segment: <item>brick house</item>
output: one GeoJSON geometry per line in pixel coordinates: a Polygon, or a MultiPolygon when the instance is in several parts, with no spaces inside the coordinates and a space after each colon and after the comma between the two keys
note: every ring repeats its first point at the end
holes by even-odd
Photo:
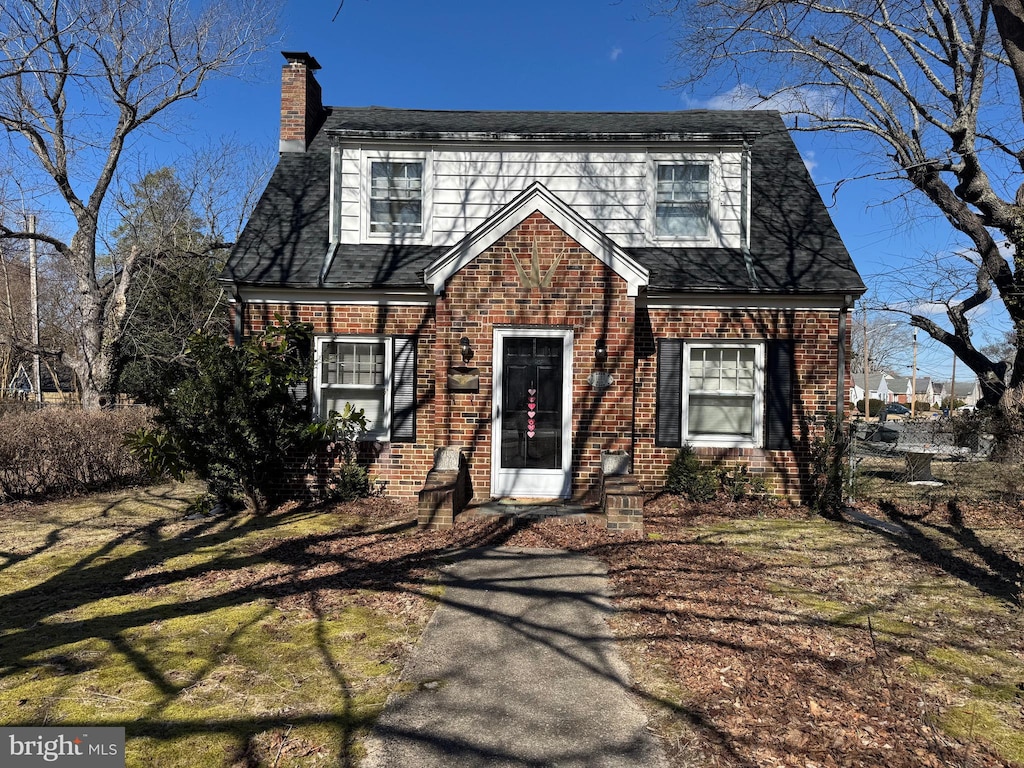
{"type": "Polygon", "coordinates": [[[633,483],[655,490],[681,444],[692,444],[707,461],[749,466],[778,493],[799,499],[810,477],[809,448],[830,414],[841,413],[848,389],[846,313],[865,288],[778,113],[713,111],[658,113],[459,112],[323,106],[311,55],[287,52],[283,75],[279,163],[224,271],[236,336],[257,331],[278,315],[314,324],[315,379],[309,383],[314,418],[349,401],[363,408],[372,422],[363,453],[389,494],[411,498],[420,493],[439,448],[460,448],[465,495],[472,498],[598,498],[601,492],[603,456],[628,461],[633,483]]]}

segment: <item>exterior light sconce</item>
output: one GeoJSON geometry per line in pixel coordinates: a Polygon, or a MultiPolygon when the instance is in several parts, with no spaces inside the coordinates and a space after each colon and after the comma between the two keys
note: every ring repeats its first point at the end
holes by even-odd
{"type": "Polygon", "coordinates": [[[474,353],[470,345],[470,341],[467,336],[462,336],[459,342],[459,346],[463,362],[468,363],[473,357],[474,353]]]}
{"type": "Polygon", "coordinates": [[[595,358],[598,363],[602,363],[606,361],[608,357],[608,352],[606,340],[603,336],[597,340],[595,348],[595,358]]]}

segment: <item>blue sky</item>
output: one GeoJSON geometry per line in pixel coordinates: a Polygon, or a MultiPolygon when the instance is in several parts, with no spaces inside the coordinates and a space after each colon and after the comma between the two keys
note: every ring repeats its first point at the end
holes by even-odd
{"type": "MultiPolygon", "coordinates": [[[[285,3],[280,41],[259,64],[251,67],[246,80],[214,80],[201,101],[189,108],[192,130],[175,138],[187,145],[199,132],[212,139],[230,135],[241,141],[277,148],[281,50],[308,51],[323,65],[318,75],[327,104],[355,106],[373,105],[433,109],[482,109],[650,111],[718,106],[736,82],[708,82],[692,93],[665,88],[679,67],[671,60],[673,32],[665,19],[651,19],[637,0],[546,0],[498,3],[458,0],[346,0],[334,22],[335,0],[290,0],[285,3]]],[[[902,189],[874,178],[846,183],[832,204],[834,182],[872,171],[870,147],[858,146],[851,138],[825,134],[796,133],[795,140],[868,287],[882,286],[884,278],[906,283],[921,275],[912,258],[922,252],[946,252],[957,248],[947,224],[925,207],[890,201],[902,189]]],[[[948,379],[952,355],[920,333],[919,362],[920,374],[948,379]]],[[[908,376],[911,357],[908,328],[906,370],[898,372],[908,376]]],[[[957,378],[967,373],[961,365],[957,378]]]]}

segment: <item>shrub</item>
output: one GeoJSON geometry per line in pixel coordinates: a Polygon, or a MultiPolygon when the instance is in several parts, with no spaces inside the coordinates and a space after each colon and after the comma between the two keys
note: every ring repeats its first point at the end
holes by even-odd
{"type": "Polygon", "coordinates": [[[342,464],[328,476],[324,490],[324,495],[328,500],[344,502],[366,497],[370,494],[370,480],[368,471],[363,467],[353,462],[342,464]]]}
{"type": "Polygon", "coordinates": [[[761,498],[768,496],[768,484],[762,474],[751,473],[746,465],[738,465],[731,467],[724,467],[719,472],[720,485],[734,501],[740,501],[748,497],[761,498]]]}
{"type": "Polygon", "coordinates": [[[847,468],[846,459],[848,448],[846,432],[831,413],[825,419],[823,435],[814,439],[811,446],[812,473],[808,503],[814,511],[827,517],[838,519],[841,515],[844,502],[844,487],[847,477],[847,468]]]}
{"type": "Polygon", "coordinates": [[[337,455],[341,460],[340,466],[328,475],[324,488],[324,496],[335,501],[350,501],[368,496],[370,492],[370,479],[367,470],[356,463],[358,441],[366,433],[367,423],[364,410],[354,408],[351,403],[346,403],[342,411],[332,411],[325,423],[314,428],[321,438],[327,441],[325,448],[327,455],[337,455]]]}
{"type": "Polygon", "coordinates": [[[702,465],[692,446],[684,445],[678,452],[667,470],[665,489],[669,494],[684,495],[699,503],[710,501],[715,497],[719,487],[718,473],[713,469],[702,465]]]}
{"type": "Polygon", "coordinates": [[[317,425],[310,425],[307,399],[295,397],[296,387],[308,381],[311,371],[310,350],[311,328],[306,324],[292,323],[269,327],[235,347],[219,336],[203,332],[192,335],[186,357],[186,376],[161,405],[156,419],[160,430],[136,432],[132,440],[132,451],[155,472],[166,472],[179,478],[186,471],[195,472],[218,500],[227,502],[241,493],[259,513],[286,495],[288,480],[298,467],[305,468],[322,435],[317,425]]]}
{"type": "MultiPolygon", "coordinates": [[[[879,399],[872,398],[869,402],[869,417],[877,417],[880,413],[884,403],[879,399]]],[[[857,411],[863,414],[864,410],[864,399],[857,401],[856,406],[857,411]]]]}
{"type": "Polygon", "coordinates": [[[41,495],[75,494],[116,485],[134,483],[146,477],[144,467],[125,447],[126,434],[151,424],[152,410],[143,408],[134,408],[111,411],[85,411],[53,407],[18,414],[9,412],[3,419],[0,434],[0,498],[24,498],[41,495]]]}
{"type": "Polygon", "coordinates": [[[912,409],[916,417],[925,417],[929,416],[932,410],[932,406],[930,402],[926,401],[917,401],[915,405],[908,404],[907,407],[912,409]]]}

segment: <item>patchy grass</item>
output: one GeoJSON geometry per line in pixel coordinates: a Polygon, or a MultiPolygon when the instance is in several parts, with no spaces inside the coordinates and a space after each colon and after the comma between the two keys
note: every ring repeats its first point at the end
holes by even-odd
{"type": "MultiPolygon", "coordinates": [[[[267,516],[184,519],[183,510],[200,489],[193,486],[171,486],[34,506],[7,507],[0,514],[0,720],[6,724],[93,724],[126,726],[129,766],[192,766],[202,754],[202,765],[345,765],[357,760],[359,738],[376,716],[395,683],[407,650],[418,637],[437,594],[429,565],[407,567],[408,584],[390,578],[386,567],[377,575],[396,596],[389,601],[368,569],[394,555],[392,542],[406,533],[370,534],[357,525],[367,517],[294,507],[267,516]],[[324,551],[342,541],[350,542],[336,558],[324,551]],[[346,585],[345,571],[360,571],[346,585]]],[[[404,511],[385,508],[385,520],[404,511]]]]}
{"type": "Polygon", "coordinates": [[[361,754],[361,737],[379,712],[439,595],[435,568],[456,546],[561,546],[605,561],[617,609],[613,627],[634,672],[634,691],[647,705],[674,766],[850,766],[864,768],[1024,766],[1024,631],[1018,583],[1024,552],[1024,519],[1011,508],[949,500],[931,505],[889,501],[865,509],[905,528],[903,536],[754,504],[716,506],[714,512],[667,497],[648,501],[646,536],[623,535],[551,521],[512,526],[491,520],[463,521],[453,533],[418,533],[400,521],[411,510],[379,499],[329,509],[283,508],[268,516],[183,519],[186,502],[199,488],[165,487],[56,504],[0,509],[0,720],[7,724],[107,724],[127,727],[129,766],[185,766],[246,766],[355,765],[361,754]]]}

